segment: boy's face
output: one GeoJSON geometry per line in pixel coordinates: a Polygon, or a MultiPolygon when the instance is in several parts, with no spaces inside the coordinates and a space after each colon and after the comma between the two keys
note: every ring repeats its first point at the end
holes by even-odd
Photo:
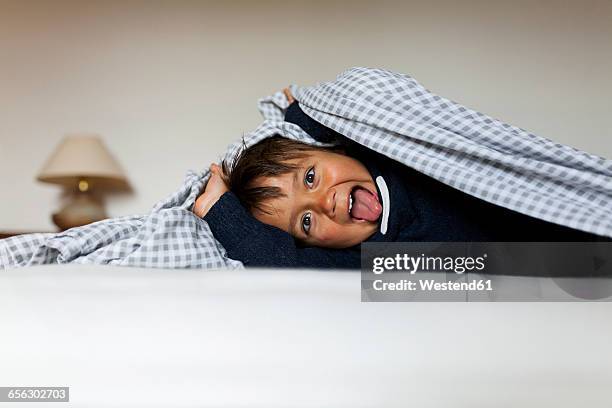
{"type": "Polygon", "coordinates": [[[329,151],[315,151],[307,152],[306,158],[289,161],[297,166],[297,170],[277,177],[263,177],[255,182],[255,186],[278,187],[285,196],[271,199],[263,203],[269,214],[255,209],[253,215],[260,221],[284,230],[308,245],[332,248],[348,248],[364,241],[378,230],[378,219],[382,210],[375,185],[369,172],[361,162],[347,156],[329,151]]]}

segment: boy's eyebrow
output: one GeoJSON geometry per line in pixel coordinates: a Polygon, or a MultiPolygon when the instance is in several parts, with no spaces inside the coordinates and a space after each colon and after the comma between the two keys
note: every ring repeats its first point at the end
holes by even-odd
{"type": "MultiPolygon", "coordinates": [[[[289,233],[294,237],[298,235],[295,229],[297,213],[292,207],[289,219],[289,227],[288,225],[289,233]]],[[[292,170],[293,176],[293,184],[292,191],[295,192],[298,186],[298,173],[302,167],[300,162],[300,165],[292,170]]]]}

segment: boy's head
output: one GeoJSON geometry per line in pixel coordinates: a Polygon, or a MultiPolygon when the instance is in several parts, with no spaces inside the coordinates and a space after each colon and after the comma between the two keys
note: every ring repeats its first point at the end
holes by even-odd
{"type": "Polygon", "coordinates": [[[382,209],[372,177],[362,163],[345,155],[338,149],[317,147],[275,136],[243,150],[229,167],[224,161],[223,167],[229,189],[234,192],[244,206],[261,222],[280,228],[307,245],[332,248],[346,248],[363,242],[377,230],[378,222],[382,209]]]}

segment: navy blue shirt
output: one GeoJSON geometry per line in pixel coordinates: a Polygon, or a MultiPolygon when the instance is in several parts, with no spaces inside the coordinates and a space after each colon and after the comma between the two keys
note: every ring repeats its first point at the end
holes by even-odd
{"type": "MultiPolygon", "coordinates": [[[[506,241],[596,241],[609,239],[537,219],[487,202],[464,193],[404,165],[363,147],[308,117],[295,101],[286,111],[285,120],[298,125],[318,141],[344,144],[348,155],[357,159],[365,165],[373,179],[382,176],[389,191],[389,204],[389,214],[386,233],[376,232],[366,242],[383,242],[506,241]]],[[[215,236],[225,248],[229,257],[239,260],[248,266],[269,267],[345,268],[358,269],[360,265],[360,246],[344,249],[332,249],[313,247],[303,247],[289,234],[277,228],[260,222],[247,211],[232,192],[226,192],[204,217],[215,236]]]]}

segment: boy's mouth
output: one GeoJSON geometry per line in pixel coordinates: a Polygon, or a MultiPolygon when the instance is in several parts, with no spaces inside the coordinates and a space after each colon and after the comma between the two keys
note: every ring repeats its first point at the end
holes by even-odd
{"type": "Polygon", "coordinates": [[[348,211],[351,219],[362,220],[373,222],[378,220],[382,212],[382,207],[378,199],[377,195],[371,192],[367,189],[360,186],[354,186],[349,195],[348,211]]]}

